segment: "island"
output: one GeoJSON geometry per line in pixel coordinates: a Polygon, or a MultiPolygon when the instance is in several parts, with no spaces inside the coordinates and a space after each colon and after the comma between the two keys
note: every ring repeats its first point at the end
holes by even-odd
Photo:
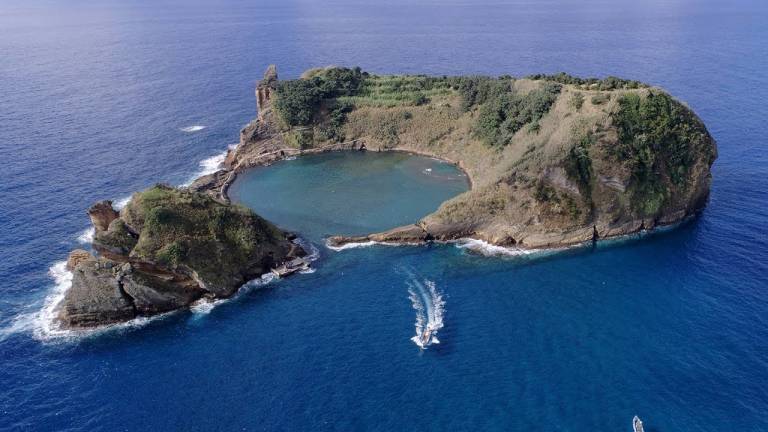
{"type": "Polygon", "coordinates": [[[435,157],[455,164],[467,173],[472,187],[413,224],[363,236],[335,236],[328,239],[330,247],[356,242],[417,243],[473,238],[496,245],[530,249],[565,247],[639,232],[684,221],[705,208],[711,183],[711,167],[717,156],[716,143],[694,111],[662,90],[643,83],[613,77],[584,79],[565,74],[529,76],[525,78],[476,76],[374,75],[357,68],[329,67],[308,70],[299,79],[280,80],[273,64],[256,87],[257,117],[241,130],[239,145],[229,151],[221,169],[180,188],[158,185],[133,195],[126,207],[117,212],[108,200],[94,204],[88,211],[96,232],[93,247],[99,257],[81,249],[71,252],[67,266],[73,273],[72,284],[58,308],[59,323],[68,328],[84,328],[125,321],[188,307],[196,301],[229,297],[250,280],[276,269],[282,275],[306,253],[290,234],[246,208],[230,202],[227,189],[242,171],[300,155],[332,151],[401,151],[435,157]]]}
{"type": "Polygon", "coordinates": [[[157,185],[132,196],[130,202],[118,212],[109,200],[96,203],[87,211],[95,229],[93,247],[100,255],[96,258],[83,249],[71,252],[66,266],[73,272],[72,283],[59,308],[59,320],[66,328],[85,328],[126,321],[141,316],[150,316],[186,307],[202,299],[216,299],[230,297],[245,283],[305,254],[304,250],[293,241],[294,237],[242,206],[219,202],[207,195],[165,185],[157,185]]]}
{"type": "Polygon", "coordinates": [[[308,70],[298,79],[279,81],[275,66],[270,66],[255,90],[259,116],[242,130],[239,145],[228,153],[222,170],[197,180],[192,189],[226,200],[227,189],[239,171],[302,154],[344,150],[402,151],[439,158],[456,164],[469,175],[472,189],[442,204],[438,210],[413,224],[361,237],[334,236],[327,240],[333,247],[352,242],[415,243],[475,238],[496,245],[529,249],[562,247],[640,232],[682,221],[700,212],[707,203],[711,181],[710,169],[717,156],[716,143],[696,113],[661,89],[617,77],[581,79],[564,73],[523,78],[471,76],[458,77],[414,75],[380,76],[349,68],[330,67],[308,70]]]}

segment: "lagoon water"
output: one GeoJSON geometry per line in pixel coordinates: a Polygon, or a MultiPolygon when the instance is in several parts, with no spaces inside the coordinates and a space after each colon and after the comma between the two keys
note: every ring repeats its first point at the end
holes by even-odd
{"type": "Polygon", "coordinates": [[[768,156],[764,121],[768,116],[768,4],[756,0],[465,2],[282,1],[156,2],[5,0],[0,7],[0,355],[0,430],[84,431],[101,430],[484,430],[629,431],[632,415],[642,416],[648,431],[768,431],[768,156]],[[617,75],[661,85],[699,112],[720,146],[710,203],[699,219],[669,232],[546,256],[488,257],[454,245],[407,247],[365,247],[335,252],[321,242],[328,234],[354,234],[412,222],[468,186],[460,172],[437,161],[398,154],[339,154],[287,161],[245,174],[234,187],[237,199],[290,229],[298,230],[319,249],[315,272],[245,290],[235,300],[79,338],[47,333],[40,312],[67,280],[56,264],[87,239],[85,207],[100,198],[119,200],[158,181],[181,185],[200,172],[213,170],[240,127],[254,117],[253,85],[268,64],[277,63],[282,77],[296,77],[306,68],[327,64],[357,65],[377,73],[522,75],[563,70],[579,75],[617,75]],[[421,307],[439,296],[442,322],[437,343],[422,351],[412,341],[421,307]]]}

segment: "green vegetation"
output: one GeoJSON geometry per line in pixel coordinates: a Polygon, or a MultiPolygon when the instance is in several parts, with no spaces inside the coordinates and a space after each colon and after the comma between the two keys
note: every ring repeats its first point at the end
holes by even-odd
{"type": "Polygon", "coordinates": [[[618,100],[619,108],[612,118],[619,131],[619,143],[613,150],[613,155],[619,160],[628,161],[632,170],[632,188],[638,211],[647,215],[654,214],[661,206],[666,196],[666,190],[661,183],[664,173],[677,185],[682,186],[687,172],[695,157],[693,153],[694,148],[705,138],[706,132],[702,123],[694,117],[691,111],[665,93],[651,91],[645,98],[635,94],[625,94],[618,100]]]}
{"type": "Polygon", "coordinates": [[[274,107],[287,127],[300,126],[306,126],[311,124],[323,100],[357,94],[361,89],[368,74],[363,72],[358,68],[351,69],[345,68],[329,68],[316,71],[309,78],[280,81],[276,87],[277,96],[274,107]]]}
{"type": "Polygon", "coordinates": [[[318,137],[323,140],[342,142],[346,139],[343,130],[343,126],[347,119],[347,114],[351,112],[354,108],[353,104],[347,101],[335,101],[330,108],[328,123],[321,125],[318,131],[318,137]]]}
{"type": "Polygon", "coordinates": [[[490,77],[478,76],[470,76],[468,77],[459,77],[451,79],[452,87],[459,92],[461,98],[461,107],[463,111],[468,111],[475,106],[483,104],[504,93],[510,92],[511,88],[512,78],[507,78],[495,79],[490,77]]]}
{"type": "Polygon", "coordinates": [[[540,74],[531,75],[526,78],[534,80],[542,80],[556,82],[561,84],[574,85],[589,89],[606,90],[630,89],[645,88],[649,85],[633,80],[628,80],[610,76],[603,79],[593,78],[581,78],[570,75],[564,72],[552,75],[540,74]]]}
{"type": "Polygon", "coordinates": [[[504,85],[494,85],[489,92],[481,96],[485,100],[480,108],[475,130],[475,134],[490,146],[502,147],[508,144],[515,133],[525,125],[531,123],[535,124],[528,131],[539,132],[538,120],[547,113],[559,94],[561,86],[555,83],[546,83],[538,89],[522,94],[513,91],[511,87],[504,85]]]}
{"type": "Polygon", "coordinates": [[[589,151],[595,140],[594,136],[590,133],[586,133],[578,139],[575,145],[571,148],[565,161],[565,169],[570,178],[574,179],[579,186],[579,190],[588,198],[591,193],[591,183],[593,179],[593,173],[592,162],[589,151]]]}
{"type": "Polygon", "coordinates": [[[573,108],[578,111],[582,107],[585,100],[585,99],[582,93],[578,92],[575,92],[571,97],[569,101],[569,105],[573,108]]]}
{"type": "Polygon", "coordinates": [[[98,245],[107,247],[118,253],[129,253],[136,244],[137,240],[122,220],[118,218],[113,221],[110,224],[107,231],[97,233],[95,240],[98,245]]]}
{"type": "Polygon", "coordinates": [[[448,96],[452,93],[449,81],[451,79],[444,77],[432,77],[421,75],[414,76],[370,76],[366,79],[358,92],[354,95],[341,97],[340,101],[351,103],[356,107],[373,107],[390,108],[402,106],[417,106],[424,105],[435,99],[448,96]]]}
{"type": "Polygon", "coordinates": [[[121,213],[121,219],[139,233],[138,241],[130,253],[132,257],[154,261],[171,267],[184,266],[193,269],[207,282],[227,286],[232,284],[232,280],[222,278],[240,274],[238,269],[250,268],[271,251],[278,251],[284,236],[279,229],[243,206],[223,204],[206,195],[162,185],[158,185],[134,195],[130,203],[121,213]]]}

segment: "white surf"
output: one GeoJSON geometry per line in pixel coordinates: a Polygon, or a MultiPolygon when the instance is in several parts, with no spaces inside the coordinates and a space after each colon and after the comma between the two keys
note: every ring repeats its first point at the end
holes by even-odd
{"type": "Polygon", "coordinates": [[[180,129],[181,131],[187,133],[192,133],[200,131],[206,128],[206,126],[202,125],[191,125],[193,126],[189,126],[181,128],[180,129]]]}
{"type": "Polygon", "coordinates": [[[427,280],[420,281],[417,277],[412,276],[408,283],[409,300],[411,300],[413,309],[416,311],[415,334],[411,339],[419,348],[426,349],[429,345],[441,343],[437,336],[439,330],[443,328],[443,319],[445,303],[440,292],[433,281],[427,280]],[[428,333],[427,337],[424,336],[428,333]]]}

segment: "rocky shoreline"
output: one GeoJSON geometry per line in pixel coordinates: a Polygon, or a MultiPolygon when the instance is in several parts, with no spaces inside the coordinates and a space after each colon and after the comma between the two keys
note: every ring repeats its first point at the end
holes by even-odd
{"type": "Polygon", "coordinates": [[[353,76],[358,90],[349,90],[318,101],[311,122],[304,126],[291,126],[274,105],[283,88],[275,67],[270,66],[256,88],[258,117],[241,130],[239,144],[228,152],[220,170],[196,179],[188,187],[176,188],[160,185],[134,195],[126,207],[117,212],[108,200],[93,205],[88,212],[96,232],[93,245],[99,257],[78,249],[71,253],[66,267],[73,272],[72,286],[58,307],[58,320],[65,328],[88,328],[184,308],[199,300],[229,297],[248,281],[307,254],[290,235],[250,211],[231,204],[228,190],[240,172],[297,156],[334,151],[400,151],[436,158],[456,165],[466,173],[471,190],[446,202],[435,212],[416,223],[364,236],[332,236],[327,243],[333,249],[356,243],[409,244],[476,239],[494,246],[525,250],[554,249],[630,235],[681,222],[698,214],[706,206],[711,180],[710,168],[717,155],[716,144],[694,112],[661,91],[627,81],[568,80],[566,85],[532,79],[517,80],[476,78],[374,77],[355,69],[328,68],[309,71],[302,79],[322,88],[339,84],[339,76],[353,76]],[[518,129],[503,148],[493,147],[477,138],[476,118],[484,116],[488,104],[466,108],[466,82],[494,87],[516,104],[542,103],[538,98],[551,105],[524,130],[518,129]],[[345,105],[334,97],[360,95],[365,82],[419,84],[421,88],[440,84],[444,90],[435,102],[422,96],[386,109],[375,104],[345,105]],[[656,134],[665,146],[648,141],[647,134],[656,134]],[[659,121],[669,130],[657,130],[659,121]],[[609,91],[601,91],[606,82],[610,83],[609,91]],[[587,106],[584,95],[593,97],[587,106]]]}
{"type": "MultiPolygon", "coordinates": [[[[470,183],[470,191],[444,204],[438,211],[416,223],[365,236],[333,236],[327,240],[331,246],[372,241],[382,243],[420,243],[432,241],[449,241],[471,238],[484,241],[493,245],[526,249],[552,249],[625,236],[674,224],[698,214],[706,206],[711,178],[709,169],[716,156],[715,143],[698,118],[686,107],[673,101],[672,109],[681,110],[691,128],[698,129],[700,137],[694,144],[704,150],[701,156],[689,150],[693,156],[687,169],[689,180],[680,187],[670,182],[666,192],[668,204],[654,212],[632,211],[626,192],[633,187],[632,173],[616,169],[616,163],[607,161],[597,174],[595,159],[590,167],[593,179],[585,186],[579,184],[560,166],[545,167],[535,174],[540,178],[524,185],[511,183],[521,173],[511,172],[512,179],[490,182],[483,174],[484,162],[466,162],[467,151],[452,149],[445,146],[419,147],[418,143],[402,141],[390,146],[371,136],[358,136],[343,142],[317,142],[305,148],[290,145],[286,138],[287,132],[273,106],[279,82],[275,66],[270,66],[255,90],[259,116],[241,131],[239,144],[228,152],[222,170],[198,179],[189,188],[228,201],[227,190],[241,171],[298,156],[333,151],[399,151],[436,158],[454,164],[464,171],[470,183]],[[472,200],[483,200],[488,195],[500,195],[495,189],[502,189],[504,196],[491,198],[506,201],[504,214],[489,216],[482,205],[478,206],[472,200]],[[456,207],[467,205],[478,208],[474,213],[457,218],[450,214],[451,203],[456,207]],[[565,204],[580,213],[580,217],[569,219],[562,208],[565,204]],[[547,202],[536,195],[542,188],[555,197],[547,202]],[[514,189],[528,189],[517,194],[514,189]]],[[[594,125],[594,147],[608,147],[617,141],[616,132],[610,123],[594,125]]],[[[489,159],[500,159],[497,154],[487,151],[489,159]]],[[[606,119],[600,121],[611,122],[611,114],[606,119]]]]}
{"type": "Polygon", "coordinates": [[[110,201],[97,202],[87,211],[96,232],[92,245],[98,256],[81,249],[70,252],[66,268],[73,273],[71,286],[56,309],[57,320],[66,330],[96,327],[164,313],[188,307],[200,300],[212,300],[232,297],[244,283],[295,261],[304,267],[306,253],[293,234],[284,232],[249,210],[217,201],[206,195],[162,185],[158,185],[145,191],[134,194],[126,207],[117,212],[110,201]]]}

